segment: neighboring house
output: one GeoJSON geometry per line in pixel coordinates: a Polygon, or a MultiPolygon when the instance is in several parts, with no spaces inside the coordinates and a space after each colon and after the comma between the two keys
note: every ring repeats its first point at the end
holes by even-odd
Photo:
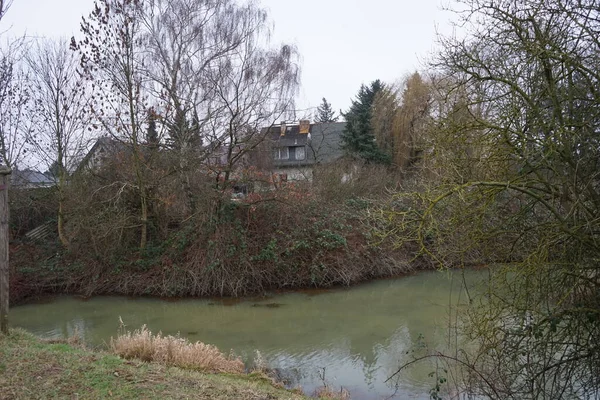
{"type": "Polygon", "coordinates": [[[342,134],[345,128],[345,122],[323,123],[312,124],[308,121],[300,121],[300,124],[288,124],[284,123],[268,128],[267,137],[270,141],[272,153],[272,165],[273,173],[280,176],[285,180],[312,180],[314,165],[332,162],[340,158],[344,155],[342,148],[342,134]]]}
{"type": "MultiPolygon", "coordinates": [[[[227,165],[227,154],[229,150],[236,155],[240,155],[235,164],[235,171],[231,171],[231,180],[236,181],[246,181],[245,170],[253,168],[279,180],[284,181],[294,181],[305,180],[312,181],[313,169],[316,165],[329,163],[340,159],[344,154],[342,147],[342,134],[346,127],[346,122],[320,123],[310,123],[307,119],[296,123],[283,123],[262,129],[261,134],[266,140],[259,146],[245,153],[243,144],[237,145],[234,149],[229,149],[226,143],[220,143],[212,147],[208,146],[203,148],[203,152],[209,152],[210,156],[202,157],[202,166],[198,165],[198,171],[210,174],[222,174],[227,165]]],[[[108,137],[100,137],[80,163],[77,170],[88,169],[96,171],[108,160],[112,159],[125,152],[129,151],[129,145],[108,137]]]]}
{"type": "Polygon", "coordinates": [[[11,186],[18,189],[23,189],[46,188],[52,187],[56,184],[55,180],[48,176],[38,171],[33,170],[29,169],[23,170],[13,170],[11,174],[11,186]]]}
{"type": "Polygon", "coordinates": [[[89,169],[97,172],[106,161],[114,159],[118,154],[127,150],[128,146],[124,143],[109,137],[99,137],[95,143],[79,164],[76,171],[80,171],[84,169],[89,169]]]}

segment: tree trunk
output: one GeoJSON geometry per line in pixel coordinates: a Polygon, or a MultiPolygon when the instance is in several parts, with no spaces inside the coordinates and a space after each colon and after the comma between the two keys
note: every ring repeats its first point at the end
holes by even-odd
{"type": "Polygon", "coordinates": [[[189,159],[190,155],[187,149],[188,145],[184,143],[180,146],[184,147],[180,150],[179,157],[180,157],[179,164],[180,169],[179,174],[180,184],[184,193],[186,197],[186,202],[191,215],[194,215],[196,212],[196,199],[191,186],[189,176],[189,159]]]}
{"type": "Polygon", "coordinates": [[[147,201],[145,193],[145,190],[141,190],[141,228],[140,249],[143,250],[145,249],[147,244],[148,230],[148,208],[147,201]]]}
{"type": "Polygon", "coordinates": [[[61,168],[59,179],[59,198],[57,222],[57,230],[60,242],[64,247],[68,247],[69,243],[64,232],[64,189],[65,185],[64,168],[61,168]]]}
{"type": "Polygon", "coordinates": [[[64,247],[68,247],[69,243],[64,233],[64,221],[63,204],[63,200],[62,197],[59,201],[58,219],[57,222],[58,227],[57,228],[59,239],[61,243],[64,247]]]}
{"type": "Polygon", "coordinates": [[[134,136],[133,145],[133,154],[134,166],[136,174],[136,178],[139,190],[140,202],[140,220],[141,224],[140,245],[140,250],[144,250],[146,248],[148,237],[148,198],[145,178],[143,168],[142,156],[140,153],[141,150],[137,141],[137,137],[134,136]]]}
{"type": "Polygon", "coordinates": [[[11,171],[9,167],[0,167],[0,332],[8,335],[9,288],[9,240],[8,223],[9,213],[8,196],[9,178],[11,171]]]}

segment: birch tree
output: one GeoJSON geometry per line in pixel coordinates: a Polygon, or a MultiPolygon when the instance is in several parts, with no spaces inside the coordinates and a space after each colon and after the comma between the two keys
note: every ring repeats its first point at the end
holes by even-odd
{"type": "Polygon", "coordinates": [[[168,144],[176,152],[178,163],[178,173],[181,185],[190,213],[194,214],[196,207],[196,195],[190,185],[191,165],[197,165],[208,155],[202,149],[202,145],[211,141],[203,137],[201,126],[211,115],[211,110],[206,109],[207,100],[206,75],[207,71],[216,60],[227,55],[240,44],[243,39],[238,33],[242,25],[237,10],[237,4],[228,0],[203,0],[199,1],[185,0],[150,0],[142,9],[143,22],[147,33],[147,52],[148,62],[146,72],[151,82],[151,88],[161,114],[161,119],[168,136],[168,144]]]}
{"type": "Polygon", "coordinates": [[[252,147],[262,124],[267,124],[290,108],[299,80],[297,53],[293,47],[282,45],[280,49],[269,49],[270,28],[268,14],[254,3],[240,3],[230,0],[172,0],[151,0],[144,9],[144,20],[148,33],[149,76],[162,111],[171,146],[178,154],[181,183],[191,212],[195,211],[195,195],[190,186],[191,166],[199,164],[213,152],[226,148],[226,171],[224,175],[228,178],[233,167],[248,147],[252,147]]]}
{"type": "Polygon", "coordinates": [[[264,48],[261,28],[257,26],[241,46],[229,57],[221,59],[211,71],[208,77],[210,92],[210,109],[217,110],[210,122],[211,136],[216,139],[216,143],[224,149],[225,163],[222,174],[225,189],[236,166],[251,151],[264,141],[269,130],[262,130],[293,111],[294,98],[299,85],[300,73],[298,52],[294,47],[286,44],[273,48],[264,48]]]}

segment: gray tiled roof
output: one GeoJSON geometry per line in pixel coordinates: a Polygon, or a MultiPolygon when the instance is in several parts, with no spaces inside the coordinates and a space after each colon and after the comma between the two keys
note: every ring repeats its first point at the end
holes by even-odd
{"type": "Polygon", "coordinates": [[[311,125],[311,133],[310,150],[312,158],[318,163],[325,163],[334,161],[342,157],[344,153],[342,146],[342,135],[346,126],[346,122],[334,122],[332,123],[324,123],[311,125]]]}
{"type": "Polygon", "coordinates": [[[335,122],[331,123],[319,123],[311,124],[309,134],[300,134],[298,125],[291,125],[286,127],[285,135],[281,136],[281,125],[271,126],[267,136],[272,142],[273,148],[304,146],[306,149],[306,156],[304,160],[275,160],[275,165],[280,167],[289,166],[300,166],[331,162],[343,156],[342,142],[341,138],[346,126],[346,122],[335,122]]]}
{"type": "Polygon", "coordinates": [[[41,172],[29,169],[23,170],[13,170],[11,176],[11,184],[15,187],[27,188],[40,187],[49,187],[55,184],[54,180],[50,178],[41,172]]]}

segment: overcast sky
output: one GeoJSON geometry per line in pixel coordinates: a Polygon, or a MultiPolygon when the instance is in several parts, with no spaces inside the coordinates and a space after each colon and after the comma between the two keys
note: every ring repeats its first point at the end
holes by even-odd
{"type": "MultiPolygon", "coordinates": [[[[442,0],[261,0],[262,6],[268,9],[275,24],[274,41],[296,44],[302,56],[302,86],[298,102],[298,108],[316,107],[325,96],[336,110],[341,109],[346,110],[362,83],[368,83],[375,79],[392,82],[417,69],[434,49],[436,32],[447,34],[451,32],[449,21],[452,15],[442,10],[442,0]]],[[[78,33],[81,16],[89,14],[93,6],[93,0],[14,0],[13,5],[0,24],[1,32],[10,29],[11,34],[20,35],[25,32],[29,35],[68,37],[78,33]]]]}

